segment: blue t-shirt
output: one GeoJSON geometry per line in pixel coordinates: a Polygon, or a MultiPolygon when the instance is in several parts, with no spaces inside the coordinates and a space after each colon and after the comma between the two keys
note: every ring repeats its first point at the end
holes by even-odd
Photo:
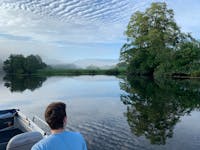
{"type": "Polygon", "coordinates": [[[53,134],[48,137],[43,139],[34,145],[31,150],[87,150],[86,142],[85,141],[83,137],[80,133],[74,132],[63,131],[63,132],[55,134],[53,134]]]}

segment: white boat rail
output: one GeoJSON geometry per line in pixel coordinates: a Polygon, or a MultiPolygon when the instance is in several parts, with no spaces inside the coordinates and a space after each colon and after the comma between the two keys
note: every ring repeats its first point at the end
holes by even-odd
{"type": "Polygon", "coordinates": [[[34,122],[27,117],[22,113],[19,111],[17,111],[18,115],[18,118],[21,123],[26,124],[23,126],[27,128],[31,131],[36,131],[40,132],[43,136],[46,136],[46,132],[39,127],[39,126],[34,123],[36,122],[34,122]]]}
{"type": "MultiPolygon", "coordinates": [[[[32,120],[35,124],[37,121],[37,125],[38,123],[42,125],[43,129],[44,130],[45,130],[46,135],[49,135],[50,133],[50,129],[48,124],[43,120],[39,117],[37,116],[33,116],[32,120]]],[[[41,126],[40,125],[40,127],[41,127],[41,126]]]]}
{"type": "Polygon", "coordinates": [[[48,126],[48,124],[43,120],[37,116],[34,116],[32,120],[33,120],[34,123],[36,119],[37,120],[38,120],[45,125],[48,126]]]}

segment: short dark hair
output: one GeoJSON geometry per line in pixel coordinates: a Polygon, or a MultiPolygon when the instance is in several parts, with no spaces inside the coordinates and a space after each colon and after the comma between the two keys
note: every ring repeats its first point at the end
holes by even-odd
{"type": "Polygon", "coordinates": [[[57,129],[64,128],[64,119],[67,115],[66,114],[66,104],[62,102],[56,102],[49,104],[47,108],[46,107],[45,115],[45,119],[48,124],[49,125],[51,129],[57,129]]]}

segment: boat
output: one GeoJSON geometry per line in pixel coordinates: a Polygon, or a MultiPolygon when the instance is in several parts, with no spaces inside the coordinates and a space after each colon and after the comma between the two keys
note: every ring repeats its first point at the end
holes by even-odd
{"type": "Polygon", "coordinates": [[[38,117],[34,116],[32,120],[25,116],[20,110],[16,109],[10,109],[8,110],[0,110],[0,150],[30,150],[33,145],[39,141],[47,136],[47,132],[46,132],[35,123],[35,120],[38,119],[41,121],[38,117]]]}

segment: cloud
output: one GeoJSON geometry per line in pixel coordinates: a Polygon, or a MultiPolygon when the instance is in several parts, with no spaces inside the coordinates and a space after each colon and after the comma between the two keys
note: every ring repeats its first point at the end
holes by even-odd
{"type": "Polygon", "coordinates": [[[64,61],[72,59],[81,59],[81,57],[96,58],[96,57],[111,58],[118,56],[120,47],[119,45],[124,42],[123,32],[126,25],[131,14],[129,12],[133,9],[138,9],[147,3],[147,0],[142,0],[139,2],[135,1],[123,0],[124,1],[116,0],[56,0],[2,0],[0,4],[0,49],[1,57],[6,57],[11,53],[22,53],[24,54],[37,53],[47,58],[47,60],[54,59],[60,59],[64,61]],[[114,46],[105,46],[110,44],[114,46]],[[105,55],[106,50],[108,55],[105,55]],[[79,56],[76,56],[78,52],[79,56]]]}
{"type": "MultiPolygon", "coordinates": [[[[1,0],[0,7],[0,52],[2,56],[6,56],[10,53],[16,52],[17,53],[23,53],[27,54],[32,53],[37,53],[53,59],[61,59],[64,61],[75,58],[75,54],[79,56],[79,60],[81,56],[91,58],[97,57],[95,54],[99,54],[98,57],[115,58],[119,56],[120,47],[124,42],[125,38],[123,34],[132,13],[138,10],[143,10],[150,5],[150,3],[156,0],[78,0],[1,0]],[[108,56],[104,56],[106,51],[108,52],[108,56]]],[[[197,0],[193,1],[196,6],[193,11],[187,1],[188,0],[177,1],[178,5],[174,5],[174,0],[167,0],[167,2],[171,8],[175,9],[177,16],[176,18],[180,26],[183,26],[184,31],[200,31],[197,27],[199,23],[198,12],[197,6],[199,6],[197,0]],[[195,19],[191,19],[194,14],[190,14],[195,12],[195,19]],[[183,9],[191,9],[192,11],[183,11],[183,9]]]]}
{"type": "Polygon", "coordinates": [[[31,36],[29,37],[35,40],[44,41],[50,42],[56,40],[63,40],[67,42],[82,43],[93,42],[100,43],[104,42],[106,43],[115,41],[120,42],[122,37],[125,24],[129,18],[131,14],[129,13],[131,9],[138,9],[148,3],[148,0],[139,1],[141,2],[133,1],[131,4],[129,0],[101,0],[103,1],[95,0],[52,0],[4,0],[0,5],[0,25],[1,29],[0,31],[4,34],[12,34],[15,36],[31,36]]]}
{"type": "Polygon", "coordinates": [[[168,6],[173,9],[175,13],[175,17],[176,21],[183,31],[186,32],[192,33],[192,35],[199,39],[200,37],[200,27],[199,29],[200,21],[200,17],[199,15],[200,11],[199,7],[200,5],[200,1],[198,0],[194,0],[190,1],[186,0],[178,0],[176,1],[176,5],[174,5],[174,1],[173,0],[169,0],[171,1],[168,1],[168,6]]]}
{"type": "Polygon", "coordinates": [[[7,34],[0,33],[0,38],[6,38],[10,40],[20,40],[24,41],[31,40],[31,38],[30,37],[22,36],[18,36],[7,34]]]}

